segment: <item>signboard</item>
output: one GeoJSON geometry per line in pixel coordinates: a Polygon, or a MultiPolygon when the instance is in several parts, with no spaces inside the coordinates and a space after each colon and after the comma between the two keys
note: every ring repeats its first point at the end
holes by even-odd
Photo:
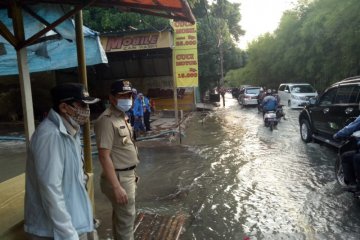
{"type": "Polygon", "coordinates": [[[187,22],[177,22],[173,21],[172,25],[174,29],[174,41],[173,60],[174,78],[176,79],[177,87],[198,87],[198,67],[197,44],[197,35],[196,24],[192,24],[187,22]]]}
{"type": "Polygon", "coordinates": [[[152,33],[147,33],[130,35],[122,36],[101,36],[101,41],[102,45],[106,52],[114,52],[129,51],[142,50],[162,48],[170,48],[172,43],[171,34],[170,32],[156,32],[152,33]]]}

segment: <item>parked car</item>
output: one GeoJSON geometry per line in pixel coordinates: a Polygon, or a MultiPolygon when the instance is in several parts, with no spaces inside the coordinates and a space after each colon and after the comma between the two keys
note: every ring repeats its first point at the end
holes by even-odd
{"type": "Polygon", "coordinates": [[[282,83],[284,84],[280,84],[278,90],[278,94],[280,98],[281,104],[286,105],[291,108],[302,108],[305,104],[309,102],[310,97],[315,97],[318,95],[317,92],[310,84],[306,83],[282,83]]]}
{"type": "Polygon", "coordinates": [[[245,87],[240,90],[239,99],[239,104],[243,105],[241,106],[253,105],[257,105],[258,103],[258,99],[261,87],[250,86],[246,86],[248,87],[245,87]]]}
{"type": "Polygon", "coordinates": [[[334,84],[327,88],[319,98],[311,98],[309,104],[304,107],[299,116],[300,131],[301,139],[305,142],[309,142],[314,139],[324,142],[336,147],[340,147],[339,142],[333,140],[333,135],[338,131],[351,122],[359,115],[360,87],[360,76],[348,78],[334,84]]]}

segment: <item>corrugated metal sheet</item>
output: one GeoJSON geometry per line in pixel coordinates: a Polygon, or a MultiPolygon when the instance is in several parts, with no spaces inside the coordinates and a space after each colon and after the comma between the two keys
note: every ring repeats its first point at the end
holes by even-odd
{"type": "MultiPolygon", "coordinates": [[[[75,38],[75,27],[72,20],[66,20],[56,28],[57,33],[62,36],[58,39],[54,39],[35,44],[27,47],[27,51],[28,63],[30,72],[37,72],[69,68],[78,66],[75,38]]],[[[104,49],[102,47],[98,34],[85,26],[83,28],[84,40],[84,44],[86,56],[86,65],[92,65],[108,62],[104,49]]],[[[3,43],[5,52],[0,57],[0,74],[1,76],[18,74],[17,59],[17,53],[13,46],[4,38],[0,35],[0,43],[3,43]]],[[[50,22],[64,14],[61,8],[47,5],[36,5],[31,9],[44,19],[50,22]]],[[[43,28],[40,23],[25,11],[23,14],[25,29],[25,36],[28,38],[43,28]]],[[[13,23],[11,18],[9,18],[8,13],[5,9],[0,9],[0,21],[11,31],[13,31],[13,23]]],[[[55,35],[55,32],[49,32],[48,36],[55,35]]]]}
{"type": "MultiPolygon", "coordinates": [[[[129,12],[136,12],[144,14],[153,15],[172,19],[186,21],[194,23],[195,19],[188,4],[186,0],[155,0],[157,1],[149,0],[95,0],[91,1],[77,0],[16,0],[21,4],[47,3],[60,4],[65,4],[77,6],[82,6],[90,3],[90,6],[112,8],[116,8],[120,11],[129,12]]],[[[12,1],[0,1],[0,7],[5,8],[9,7],[12,1]]]]}
{"type": "Polygon", "coordinates": [[[164,216],[156,214],[143,213],[139,213],[136,220],[135,225],[135,239],[140,240],[178,240],[182,232],[185,221],[185,215],[181,213],[177,214],[173,216],[164,216]]]}

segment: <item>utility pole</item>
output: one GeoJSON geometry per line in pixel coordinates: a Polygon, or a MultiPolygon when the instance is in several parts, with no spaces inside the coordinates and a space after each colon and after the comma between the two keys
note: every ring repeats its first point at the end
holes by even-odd
{"type": "Polygon", "coordinates": [[[223,107],[225,107],[225,93],[223,88],[224,86],[224,78],[223,61],[223,54],[222,37],[220,33],[219,37],[219,41],[218,48],[219,46],[220,63],[220,80],[218,88],[220,94],[222,98],[223,103],[223,107]]]}
{"type": "Polygon", "coordinates": [[[222,41],[222,37],[220,34],[219,40],[219,44],[218,48],[219,46],[220,62],[220,87],[223,87],[224,82],[223,77],[224,77],[223,66],[223,52],[222,41]]]}

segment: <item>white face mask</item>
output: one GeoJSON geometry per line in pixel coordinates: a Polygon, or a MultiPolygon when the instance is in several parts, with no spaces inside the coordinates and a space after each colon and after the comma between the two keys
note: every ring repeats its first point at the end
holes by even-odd
{"type": "Polygon", "coordinates": [[[129,110],[131,108],[132,104],[132,100],[131,98],[129,99],[118,99],[117,102],[117,106],[116,104],[117,109],[119,109],[121,111],[125,112],[129,110]]]}

